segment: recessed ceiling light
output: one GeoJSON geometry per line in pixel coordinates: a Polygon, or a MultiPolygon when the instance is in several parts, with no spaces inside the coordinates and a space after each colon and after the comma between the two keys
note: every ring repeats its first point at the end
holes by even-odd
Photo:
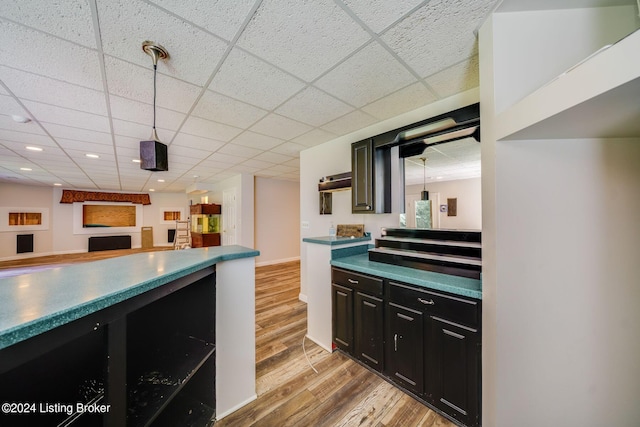
{"type": "Polygon", "coordinates": [[[436,179],[439,180],[443,179],[443,177],[441,176],[437,176],[436,179]]]}
{"type": "Polygon", "coordinates": [[[137,163],[141,163],[141,160],[139,159],[132,159],[132,162],[137,163]]]}
{"type": "Polygon", "coordinates": [[[26,149],[32,151],[36,151],[40,152],[44,150],[43,149],[39,147],[30,146],[26,146],[26,149]]]}
{"type": "Polygon", "coordinates": [[[28,117],[23,116],[19,115],[11,115],[11,117],[15,122],[22,123],[27,123],[31,121],[32,120],[28,117]]]}
{"type": "Polygon", "coordinates": [[[158,179],[157,182],[163,183],[166,181],[163,179],[158,179]]]}
{"type": "Polygon", "coordinates": [[[193,178],[197,178],[200,176],[198,175],[193,175],[193,178]]]}
{"type": "Polygon", "coordinates": [[[156,190],[154,189],[149,189],[150,192],[154,192],[156,190]]]}
{"type": "Polygon", "coordinates": [[[52,185],[57,186],[62,186],[62,184],[60,183],[55,183],[52,185]]]}
{"type": "Polygon", "coordinates": [[[95,159],[99,158],[99,155],[95,154],[85,154],[86,157],[95,159]]]}
{"type": "Polygon", "coordinates": [[[32,169],[30,168],[25,167],[21,167],[20,170],[25,171],[32,171],[32,169]]]}

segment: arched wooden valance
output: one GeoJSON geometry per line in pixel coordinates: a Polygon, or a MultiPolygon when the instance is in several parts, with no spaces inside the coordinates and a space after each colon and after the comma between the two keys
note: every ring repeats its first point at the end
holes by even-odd
{"type": "Polygon", "coordinates": [[[91,201],[122,202],[129,202],[137,204],[147,205],[151,205],[149,194],[112,193],[108,192],[96,192],[69,190],[63,190],[62,197],[59,203],[69,203],[91,201]]]}

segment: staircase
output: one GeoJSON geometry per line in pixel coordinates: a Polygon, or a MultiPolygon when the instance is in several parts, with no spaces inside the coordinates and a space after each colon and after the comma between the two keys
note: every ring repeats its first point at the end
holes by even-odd
{"type": "Polygon", "coordinates": [[[375,248],[369,250],[369,260],[374,261],[464,277],[479,279],[482,270],[481,251],[481,231],[475,231],[416,229],[397,228],[391,229],[387,228],[382,230],[381,238],[375,240],[375,248]]]}

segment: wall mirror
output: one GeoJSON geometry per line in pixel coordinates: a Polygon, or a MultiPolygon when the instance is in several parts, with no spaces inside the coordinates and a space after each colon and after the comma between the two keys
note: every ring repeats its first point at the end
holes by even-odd
{"type": "Polygon", "coordinates": [[[400,227],[421,228],[477,230],[481,229],[481,177],[480,144],[475,138],[469,137],[440,144],[427,146],[422,153],[404,158],[404,203],[405,213],[400,215],[400,227]],[[428,200],[424,200],[423,191],[428,192],[428,200]]]}

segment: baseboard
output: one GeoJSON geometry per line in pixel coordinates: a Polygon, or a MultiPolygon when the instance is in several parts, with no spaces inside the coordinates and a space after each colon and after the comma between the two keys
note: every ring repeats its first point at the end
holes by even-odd
{"type": "Polygon", "coordinates": [[[216,421],[217,421],[234,412],[257,399],[257,394],[254,394],[253,396],[245,401],[238,404],[222,413],[217,413],[216,416],[216,421]]]}
{"type": "Polygon", "coordinates": [[[297,261],[301,260],[299,256],[295,257],[283,259],[281,259],[270,261],[258,262],[256,263],[256,267],[258,267],[272,265],[290,262],[297,261]]]}
{"type": "Polygon", "coordinates": [[[307,303],[307,298],[306,294],[304,294],[300,293],[299,296],[299,300],[305,303],[307,303]]]}
{"type": "Polygon", "coordinates": [[[306,338],[312,341],[320,347],[325,350],[332,354],[333,350],[333,349],[322,344],[317,340],[308,334],[306,334],[306,338]]]}
{"type": "Polygon", "coordinates": [[[21,254],[0,258],[0,261],[11,261],[15,260],[32,258],[48,256],[64,254],[75,253],[86,253],[88,250],[77,250],[73,251],[64,251],[36,252],[21,254]]]}

